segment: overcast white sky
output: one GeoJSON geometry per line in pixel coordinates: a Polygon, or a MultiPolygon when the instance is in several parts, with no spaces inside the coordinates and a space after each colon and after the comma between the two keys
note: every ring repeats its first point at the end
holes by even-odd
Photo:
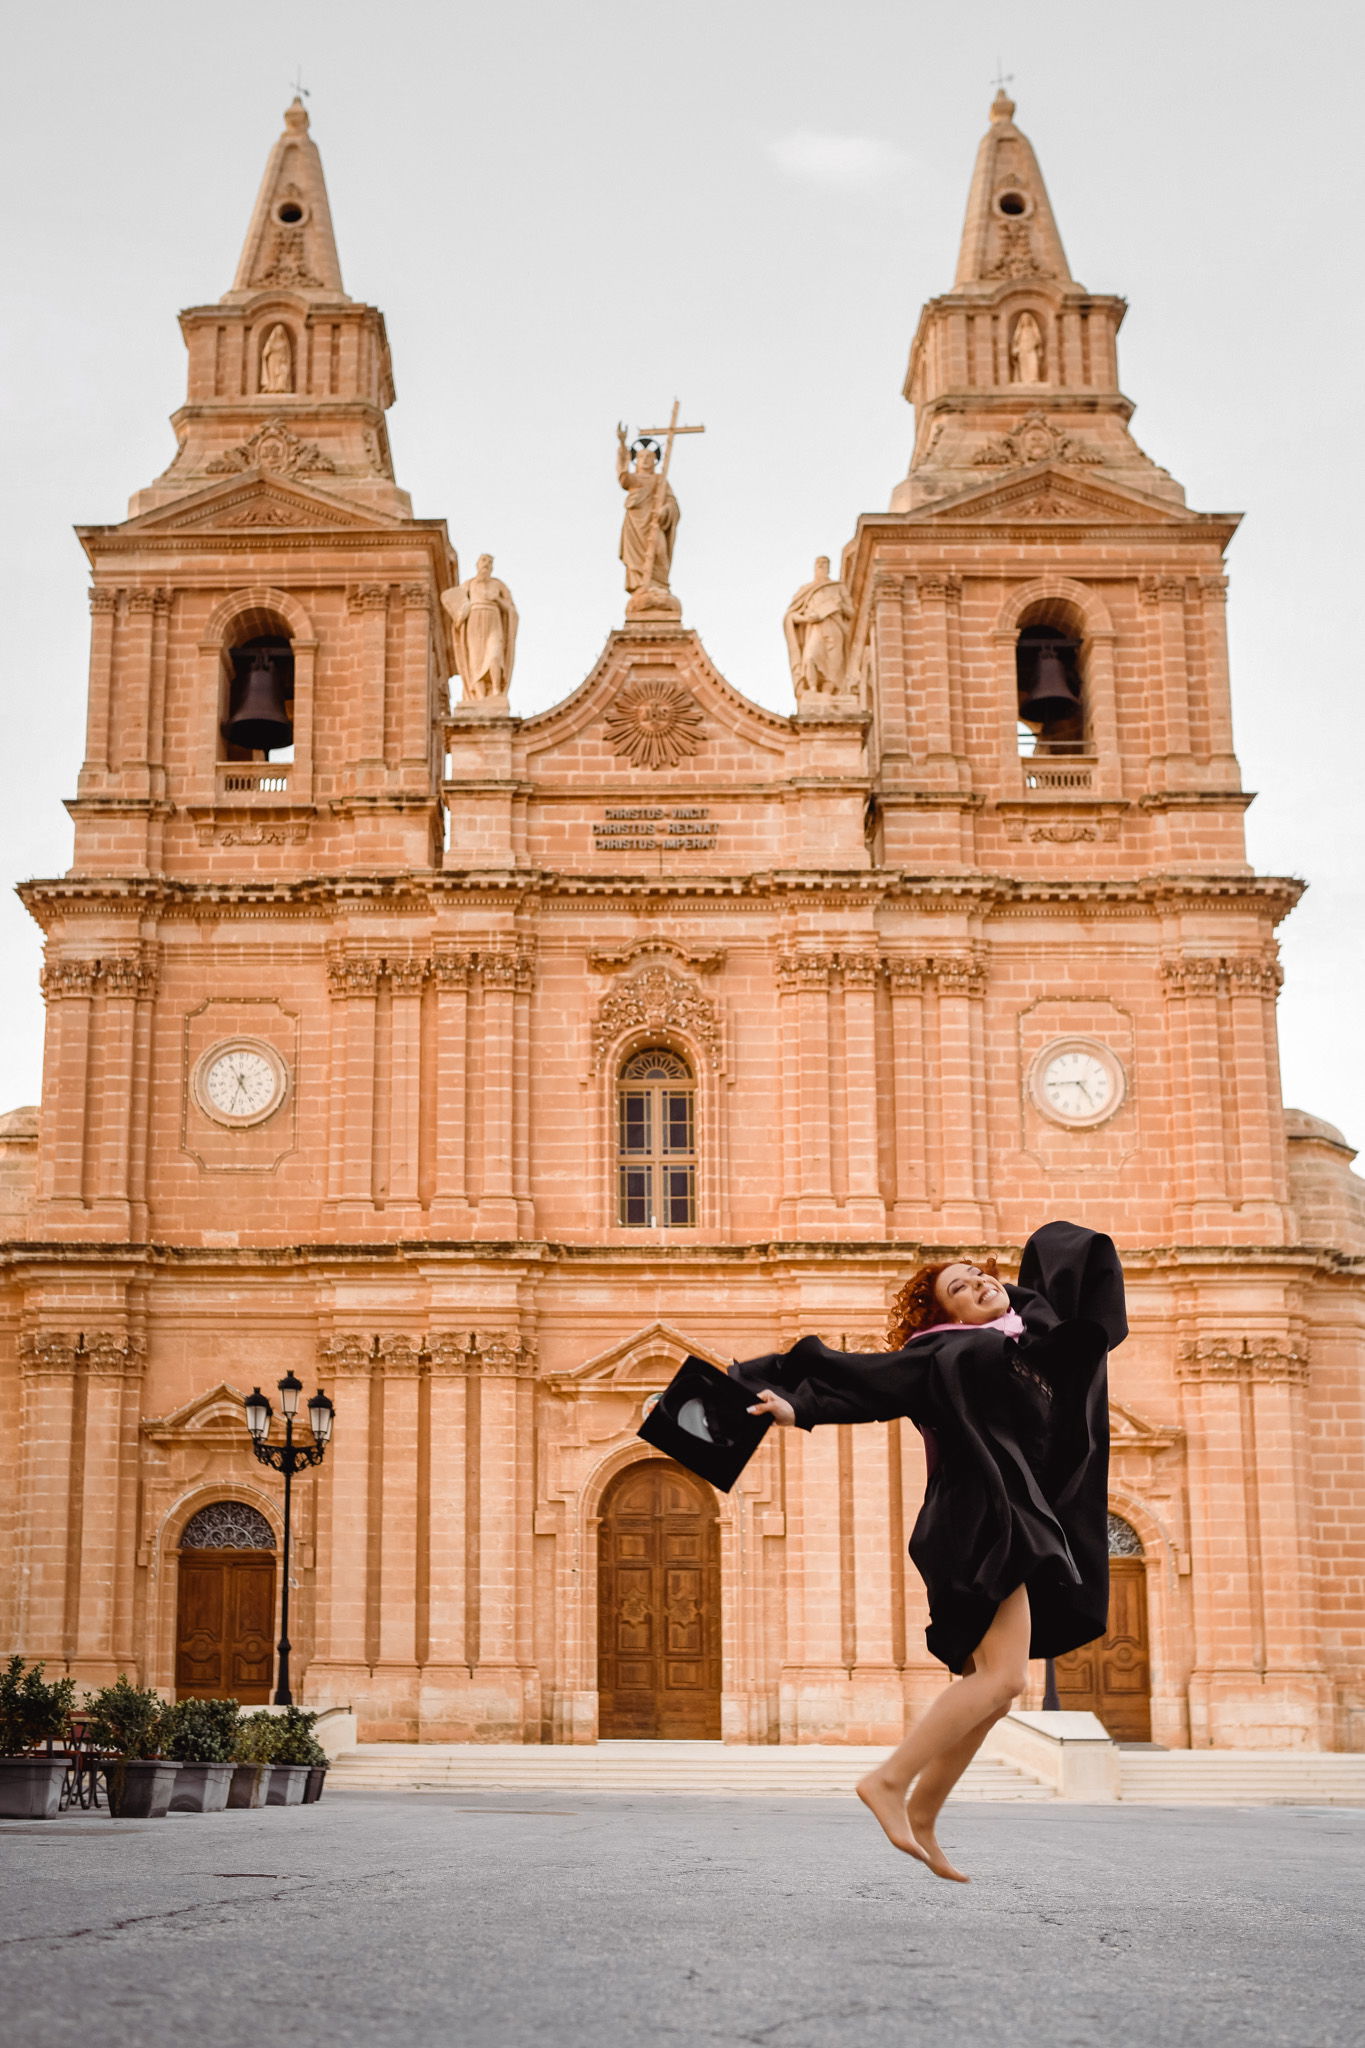
{"type": "Polygon", "coordinates": [[[673,582],[722,671],[764,704],[790,707],[780,614],[818,552],[836,556],[860,511],[884,507],[907,462],[912,416],[898,394],[919,304],[950,284],[971,165],[1001,61],[1045,173],[1075,276],[1132,302],[1120,358],[1141,444],[1185,483],[1195,508],[1247,512],[1230,558],[1235,701],[1254,862],[1313,884],[1283,933],[1288,980],[1281,1006],[1286,1096],[1365,1141],[1365,894],[1360,783],[1365,730],[1360,661],[1362,263],[1357,134],[1364,35],[1359,6],[1143,0],[1142,6],[798,0],[505,0],[477,8],[459,0],[215,0],[49,1],[9,17],[3,154],[5,327],[3,532],[7,796],[0,814],[0,1108],[38,1098],[40,1062],[37,937],[7,883],[64,869],[83,727],[88,577],[71,525],[117,519],[174,452],[167,416],[184,395],[177,311],[229,286],[259,178],[300,63],[327,173],[347,289],[385,309],[401,398],[390,419],[398,472],[421,516],[445,515],[464,563],[489,548],[522,609],[515,706],[529,712],[575,688],[620,612],[613,423],[657,417],[676,394],[708,434],[680,445],[675,477],[684,513],[673,582]]]}

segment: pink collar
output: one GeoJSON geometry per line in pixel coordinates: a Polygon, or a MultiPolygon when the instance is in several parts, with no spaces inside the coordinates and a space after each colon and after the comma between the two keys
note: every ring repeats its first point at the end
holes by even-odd
{"type": "Polygon", "coordinates": [[[918,1338],[947,1331],[985,1330],[990,1329],[999,1330],[1010,1336],[1018,1335],[1024,1330],[1025,1326],[1019,1314],[1012,1307],[1000,1316],[986,1323],[970,1324],[953,1321],[947,1321],[916,1331],[909,1341],[913,1342],[918,1338]]]}

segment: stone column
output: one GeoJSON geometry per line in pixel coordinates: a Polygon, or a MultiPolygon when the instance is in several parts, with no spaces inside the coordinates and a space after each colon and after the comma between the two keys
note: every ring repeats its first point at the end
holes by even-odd
{"type": "Polygon", "coordinates": [[[431,1207],[432,1230],[453,1236],[472,1234],[468,1173],[468,1025],[469,985],[475,956],[442,948],[433,955],[432,972],[436,989],[436,1065],[434,1149],[434,1188],[431,1207]]]}
{"type": "Polygon", "coordinates": [[[1219,990],[1224,965],[1218,958],[1180,954],[1163,961],[1162,972],[1166,992],[1174,1069],[1179,1078],[1173,1099],[1188,1105],[1189,1115],[1177,1121],[1175,1140],[1179,1163],[1174,1185],[1189,1192],[1172,1206],[1177,1229],[1197,1243],[1225,1235],[1232,1224],[1229,1202],[1225,1081],[1218,1015],[1219,990]]]}
{"type": "Polygon", "coordinates": [[[424,583],[409,583],[402,587],[404,639],[403,668],[403,692],[399,754],[407,779],[425,789],[429,785],[435,708],[431,700],[431,656],[430,591],[424,583]]]}
{"type": "Polygon", "coordinates": [[[123,1649],[117,1623],[126,1604],[121,1596],[133,1568],[131,1494],[135,1499],[137,1483],[137,1413],[125,1394],[141,1382],[145,1348],[141,1340],[121,1331],[87,1332],[76,1353],[76,1363],[84,1379],[84,1425],[75,1432],[72,1450],[79,1472],[79,1549],[70,1561],[75,1567],[74,1599],[70,1616],[72,1676],[93,1687],[114,1681],[123,1649]]]}
{"type": "Polygon", "coordinates": [[[926,574],[919,577],[921,661],[917,664],[916,681],[921,704],[924,759],[934,781],[955,788],[958,782],[955,725],[957,609],[962,593],[962,581],[953,574],[926,574]]]}
{"type": "Polygon", "coordinates": [[[385,729],[387,682],[387,639],[389,588],[381,583],[353,586],[348,592],[348,606],[359,619],[359,649],[360,687],[352,698],[359,708],[359,725],[356,735],[355,763],[363,786],[374,786],[381,782],[385,759],[385,729]]]}
{"type": "Polygon", "coordinates": [[[68,1624],[68,1579],[75,1576],[71,1541],[79,1541],[79,1516],[73,1496],[73,1463],[76,1422],[76,1341],[74,1333],[38,1329],[24,1331],[19,1346],[19,1527],[27,1539],[19,1554],[17,1616],[20,1640],[28,1657],[62,1664],[72,1648],[68,1624]]]}
{"type": "Polygon", "coordinates": [[[50,955],[41,975],[46,1008],[45,1061],[45,1110],[38,1183],[39,1199],[67,1211],[71,1221],[84,1224],[87,1136],[90,1107],[89,1072],[92,1003],[99,963],[92,959],[73,959],[50,955]]]}
{"type": "Polygon", "coordinates": [[[835,1226],[832,1175],[830,1108],[830,985],[835,956],[826,952],[811,951],[788,954],[779,961],[779,973],[788,987],[796,990],[796,1127],[799,1133],[799,1162],[795,1218],[797,1233],[823,1235],[835,1226]]]}
{"type": "Polygon", "coordinates": [[[538,1689],[531,1659],[530,1625],[533,1577],[532,1547],[534,1502],[533,1353],[515,1331],[483,1330],[474,1332],[468,1388],[471,1438],[477,1472],[477,1501],[471,1501],[467,1522],[470,1566],[467,1650],[473,1668],[469,1706],[474,1732],[484,1739],[520,1741],[530,1723],[539,1721],[538,1689]]]}
{"type": "Polygon", "coordinates": [[[390,1203],[416,1205],[418,1200],[421,1114],[421,1036],[423,991],[429,963],[422,957],[397,957],[385,961],[390,985],[389,1150],[386,1200],[390,1203]]]}
{"type": "Polygon", "coordinates": [[[984,1076],[981,1057],[979,1006],[985,983],[984,969],[975,955],[935,956],[932,965],[937,995],[938,1059],[933,1084],[937,1088],[942,1177],[938,1195],[942,1227],[951,1234],[976,1235],[984,1225],[981,1165],[984,1076]]]}
{"type": "MultiPolygon", "coordinates": [[[[845,1740],[897,1743],[903,1734],[903,1642],[896,1644],[893,1580],[902,1547],[899,1490],[892,1487],[891,1426],[848,1429],[849,1494],[847,1543],[851,1549],[851,1589],[854,1622],[851,1721],[845,1740]]],[[[866,1338],[844,1340],[877,1349],[885,1346],[884,1332],[868,1333],[866,1338]]]]}
{"type": "Polygon", "coordinates": [[[788,1603],[787,1658],[780,1684],[780,1726],[782,1741],[825,1741],[841,1739],[848,1699],[848,1665],[852,1659],[852,1613],[845,1630],[842,1542],[840,1439],[847,1429],[826,1427],[807,1433],[792,1432],[794,1455],[788,1458],[786,1574],[788,1603]]]}
{"type": "Polygon", "coordinates": [[[132,588],[127,595],[127,617],[117,666],[110,736],[111,766],[125,795],[148,795],[148,717],[152,667],[154,619],[162,592],[151,588],[132,588]]]}
{"type": "Polygon", "coordinates": [[[878,962],[875,952],[841,954],[845,1096],[846,1191],[844,1214],[845,1228],[859,1236],[881,1238],[886,1228],[885,1205],[882,1198],[879,1147],[879,1096],[876,1048],[876,1005],[878,962]]]}
{"type": "Polygon", "coordinates": [[[154,988],[154,973],[138,954],[105,956],[99,964],[98,986],[104,997],[99,1016],[98,1138],[94,1162],[94,1195],[106,1218],[125,1234],[131,1221],[131,1165],[134,1120],[146,1114],[146,1075],[137,1074],[135,1054],[138,1036],[138,1005],[154,988]]]}
{"type": "Polygon", "coordinates": [[[373,1676],[387,1703],[386,1718],[403,1725],[408,1740],[418,1734],[417,1607],[418,1575],[418,1394],[419,1348],[406,1334],[388,1333],[378,1339],[375,1368],[383,1377],[383,1479],[379,1518],[378,1652],[373,1676]]]}
{"type": "Polygon", "coordinates": [[[374,1152],[377,1004],[381,961],[343,946],[333,950],[327,964],[333,1002],[332,1072],[331,1096],[332,1124],[330,1199],[342,1212],[357,1216],[370,1216],[374,1205],[374,1152]]]}
{"type": "Polygon", "coordinates": [[[1242,1231],[1265,1242],[1278,1242],[1286,1234],[1289,1193],[1277,1062],[1268,1055],[1275,1042],[1274,1005],[1283,978],[1273,946],[1264,952],[1233,956],[1226,962],[1238,1155],[1238,1193],[1242,1231]]]}
{"type": "Polygon", "coordinates": [[[1201,578],[1202,617],[1205,665],[1205,702],[1210,760],[1215,772],[1226,777],[1227,787],[1240,788],[1240,773],[1234,752],[1227,642],[1226,612],[1227,578],[1221,574],[1201,578]]]}
{"type": "Polygon", "coordinates": [[[359,1334],[336,1334],[320,1346],[321,1371],[332,1381],[338,1421],[319,1478],[315,1652],[308,1669],[310,1699],[319,1703],[348,1704],[367,1691],[369,1683],[368,1615],[371,1375],[376,1368],[373,1339],[359,1334]]]}
{"type": "Polygon", "coordinates": [[[927,962],[896,954],[887,958],[884,964],[890,990],[893,1057],[894,1117],[896,1173],[893,1224],[897,1232],[920,1232],[928,1199],[927,1138],[925,1115],[924,996],[927,962]]]}
{"type": "Polygon", "coordinates": [[[1149,643],[1160,686],[1153,699],[1152,764],[1160,788],[1183,782],[1190,755],[1189,690],[1184,619],[1185,583],[1183,577],[1149,575],[1141,578],[1140,595],[1144,605],[1152,608],[1153,620],[1149,643]]]}
{"type": "Polygon", "coordinates": [[[910,747],[906,697],[908,683],[906,654],[905,599],[907,579],[881,571],[874,576],[872,596],[872,636],[875,667],[875,699],[879,721],[882,758],[904,756],[910,747]]]}
{"type": "Polygon", "coordinates": [[[474,1236],[482,1239],[514,1239],[518,1232],[518,1217],[515,1184],[515,1152],[516,992],[519,966],[518,955],[510,949],[482,951],[477,956],[481,993],[479,1012],[482,1084],[482,1168],[474,1236]]]}
{"type": "Polygon", "coordinates": [[[436,1332],[427,1341],[429,1391],[426,1534],[427,1642],[420,1703],[422,1738],[428,1740],[461,1740],[469,1733],[464,1702],[473,1657],[467,1637],[467,1581],[470,1563],[468,1532],[470,1504],[469,1468],[471,1453],[468,1424],[469,1333],[436,1332]]]}
{"type": "Polygon", "coordinates": [[[116,589],[97,587],[90,589],[89,598],[92,617],[88,689],[88,711],[85,777],[95,777],[92,788],[103,787],[109,769],[111,708],[116,631],[120,593],[116,589]]]}
{"type": "Polygon", "coordinates": [[[513,998],[512,1144],[513,1188],[517,1217],[517,1234],[526,1237],[535,1235],[535,1216],[531,1188],[530,1144],[531,1140],[531,1079],[534,964],[530,953],[519,943],[515,958],[513,998]]]}

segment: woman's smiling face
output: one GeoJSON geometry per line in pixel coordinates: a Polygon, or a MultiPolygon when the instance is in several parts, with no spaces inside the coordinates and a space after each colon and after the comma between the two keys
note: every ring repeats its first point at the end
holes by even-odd
{"type": "Polygon", "coordinates": [[[1009,1298],[1002,1283],[968,1262],[958,1262],[945,1267],[935,1282],[935,1298],[947,1317],[959,1323],[980,1324],[990,1322],[1009,1311],[1009,1298]]]}

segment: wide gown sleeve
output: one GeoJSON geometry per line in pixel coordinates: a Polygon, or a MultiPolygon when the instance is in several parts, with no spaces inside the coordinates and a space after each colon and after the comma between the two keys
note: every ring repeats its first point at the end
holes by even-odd
{"type": "Polygon", "coordinates": [[[798,1426],[807,1430],[819,1424],[883,1421],[912,1413],[924,1371],[921,1361],[906,1353],[866,1354],[836,1351],[815,1337],[805,1337],[787,1351],[733,1364],[729,1374],[756,1393],[772,1387],[792,1404],[798,1426]]]}
{"type": "Polygon", "coordinates": [[[1122,1270],[1116,1249],[1110,1237],[1061,1220],[1045,1225],[1032,1235],[1024,1249],[1019,1272],[1018,1288],[1040,1295],[1062,1322],[1087,1321],[1100,1325],[1112,1349],[1128,1335],[1122,1270]]]}

